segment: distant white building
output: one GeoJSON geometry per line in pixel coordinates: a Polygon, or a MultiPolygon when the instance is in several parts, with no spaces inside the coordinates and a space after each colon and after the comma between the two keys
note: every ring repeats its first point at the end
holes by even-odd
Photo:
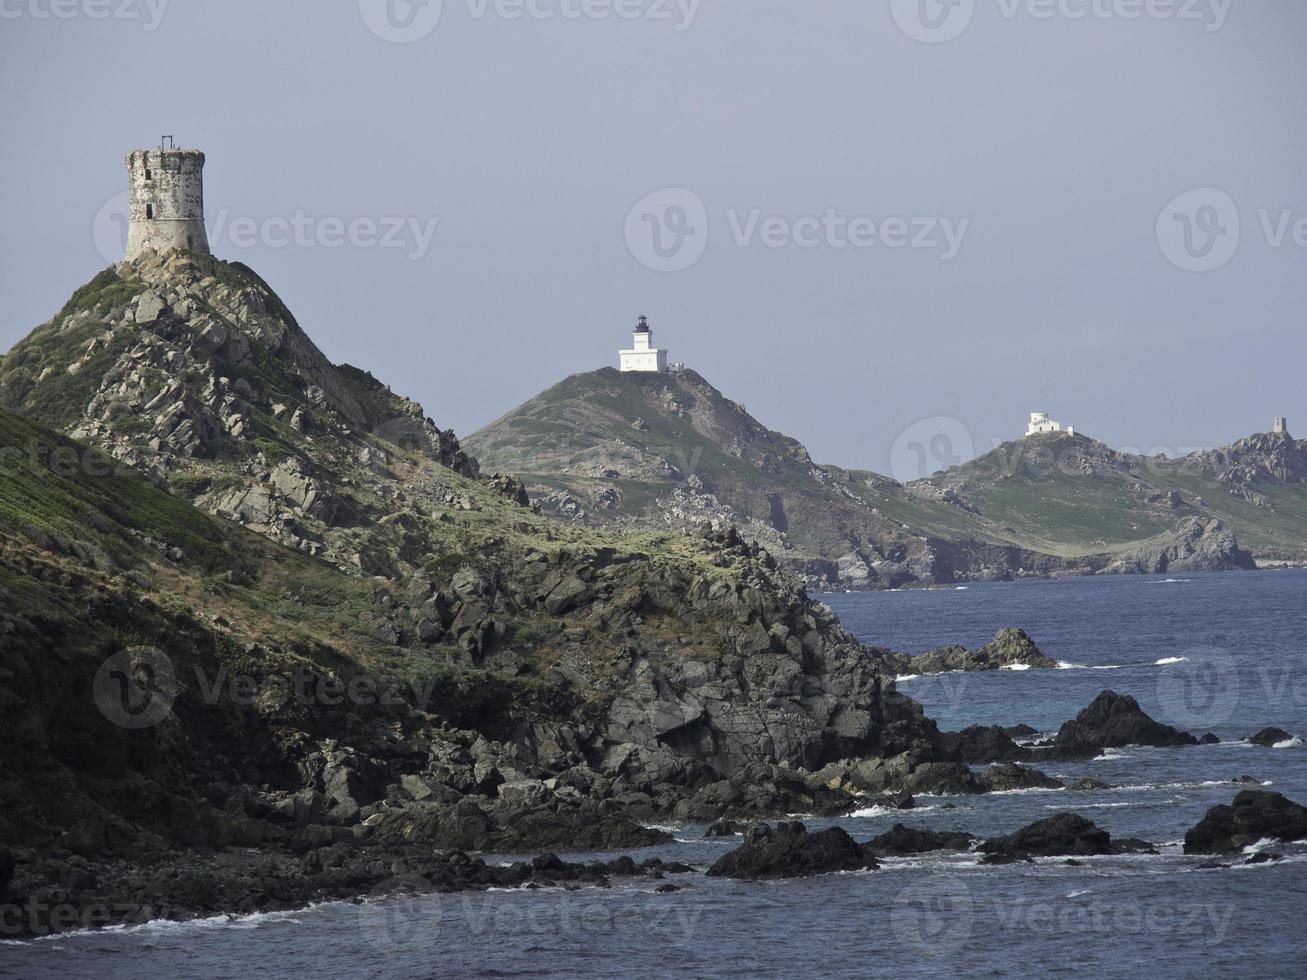
{"type": "Polygon", "coordinates": [[[1051,419],[1046,412],[1031,412],[1026,436],[1043,433],[1064,432],[1070,435],[1075,435],[1074,426],[1063,427],[1061,423],[1051,419]]]}
{"type": "Polygon", "coordinates": [[[634,343],[632,348],[619,350],[620,372],[666,372],[668,365],[667,350],[654,348],[652,340],[652,332],[646,317],[641,315],[634,333],[634,343]]]}

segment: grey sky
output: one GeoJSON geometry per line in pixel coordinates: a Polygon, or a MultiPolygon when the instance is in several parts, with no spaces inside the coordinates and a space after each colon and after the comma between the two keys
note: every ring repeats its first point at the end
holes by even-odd
{"type": "Polygon", "coordinates": [[[1303,316],[1306,301],[1307,193],[1306,3],[1266,0],[1027,0],[978,0],[969,22],[965,0],[926,42],[912,0],[704,0],[608,0],[446,0],[434,30],[405,44],[376,36],[424,31],[433,8],[396,7],[399,21],[386,21],[384,0],[289,1],[147,0],[0,0],[6,226],[0,238],[0,347],[8,349],[104,265],[91,230],[98,212],[127,186],[123,155],[168,133],[207,152],[206,200],[214,253],[251,264],[277,289],[329,357],[361,366],[423,403],[439,424],[466,435],[567,374],[614,363],[637,313],[648,313],[659,341],[769,425],[803,440],[818,460],[890,471],[892,446],[919,419],[944,416],[957,452],[1021,433],[1026,412],[1039,409],[1115,445],[1178,451],[1266,430],[1275,414],[1307,433],[1303,316]],[[682,271],[653,272],[645,212],[669,219],[667,194],[627,221],[636,202],[664,188],[689,188],[707,208],[707,250],[682,271]],[[359,224],[354,243],[333,248],[330,220],[404,218],[399,248],[379,247],[359,224]],[[1212,186],[1230,197],[1194,196],[1163,214],[1178,194],[1212,186]],[[272,229],[245,242],[235,219],[272,229]],[[305,244],[282,243],[298,213],[305,244]],[[615,9],[637,17],[561,15],[615,9]]]}

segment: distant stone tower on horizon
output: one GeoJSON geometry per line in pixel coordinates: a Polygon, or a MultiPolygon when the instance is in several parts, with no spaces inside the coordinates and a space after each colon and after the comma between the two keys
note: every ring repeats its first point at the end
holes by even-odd
{"type": "Polygon", "coordinates": [[[171,136],[166,138],[170,145],[148,150],[134,150],[126,156],[130,187],[130,217],[125,259],[130,261],[149,248],[159,252],[177,249],[209,254],[210,250],[205,229],[202,172],[205,160],[204,152],[194,149],[177,149],[171,145],[171,136]]]}
{"type": "Polygon", "coordinates": [[[1273,431],[1276,434],[1288,434],[1287,417],[1277,417],[1274,422],[1273,431]]]}
{"type": "Polygon", "coordinates": [[[633,335],[633,348],[619,350],[620,372],[665,372],[668,366],[666,350],[653,347],[652,338],[652,331],[646,317],[642,315],[638,319],[637,327],[633,335]]]}

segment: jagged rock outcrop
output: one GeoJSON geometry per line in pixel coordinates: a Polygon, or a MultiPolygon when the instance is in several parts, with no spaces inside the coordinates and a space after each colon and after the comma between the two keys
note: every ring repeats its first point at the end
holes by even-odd
{"type": "Polygon", "coordinates": [[[1062,725],[1047,752],[1053,757],[1068,760],[1092,758],[1106,748],[1133,745],[1172,747],[1197,745],[1198,741],[1193,735],[1155,721],[1145,713],[1133,697],[1104,690],[1072,720],[1062,725]]]}
{"type": "Polygon", "coordinates": [[[1057,667],[1057,662],[1043,653],[1023,629],[1010,627],[999,630],[993,641],[979,648],[968,650],[960,645],[951,645],[917,656],[894,655],[887,662],[900,674],[933,674],[951,671],[984,671],[1015,667],[1048,669],[1057,667]]]}
{"type": "Polygon", "coordinates": [[[1172,537],[1160,542],[1152,542],[1116,558],[1106,566],[1106,571],[1123,573],[1160,574],[1170,572],[1206,572],[1256,569],[1257,565],[1251,554],[1240,547],[1233,531],[1220,521],[1192,518],[1183,522],[1172,537]]]}
{"type": "Polygon", "coordinates": [[[902,824],[895,824],[891,829],[870,840],[863,848],[876,856],[901,856],[941,850],[966,851],[978,838],[974,835],[960,831],[934,831],[907,827],[902,824]]]}
{"type": "Polygon", "coordinates": [[[1307,839],[1307,808],[1288,799],[1280,793],[1258,790],[1245,790],[1238,793],[1230,805],[1221,805],[1210,808],[1202,820],[1184,836],[1184,850],[1186,854],[1220,854],[1237,852],[1264,839],[1274,839],[1286,842],[1307,839]]]}
{"type": "Polygon", "coordinates": [[[760,824],[749,827],[742,845],[717,860],[707,871],[708,876],[756,880],[802,877],[835,872],[863,870],[876,867],[876,861],[842,829],[834,827],[810,834],[800,821],[772,825],[760,824]]]}
{"type": "Polygon", "coordinates": [[[991,838],[980,844],[978,850],[987,855],[987,860],[994,863],[1028,859],[1032,857],[1101,855],[1114,853],[1110,834],[1090,821],[1076,814],[1063,812],[1033,823],[1009,835],[991,838]]]}

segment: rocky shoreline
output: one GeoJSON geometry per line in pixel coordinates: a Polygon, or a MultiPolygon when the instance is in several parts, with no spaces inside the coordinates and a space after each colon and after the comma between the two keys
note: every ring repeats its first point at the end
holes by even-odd
{"type": "MultiPolygon", "coordinates": [[[[546,853],[529,860],[495,865],[459,851],[434,852],[424,843],[340,841],[299,854],[244,848],[215,852],[167,853],[130,861],[37,858],[0,850],[0,895],[8,894],[2,938],[19,940],[115,926],[294,910],[325,901],[482,891],[487,889],[611,887],[613,879],[645,879],[656,893],[673,893],[691,885],[695,874],[756,881],[878,869],[886,859],[936,852],[973,852],[983,855],[983,864],[1006,864],[1058,857],[1075,866],[1082,857],[1160,853],[1156,844],[1136,839],[1118,839],[1079,814],[1066,810],[1006,834],[985,839],[962,830],[930,831],[899,825],[861,844],[838,826],[811,833],[801,821],[751,823],[735,832],[744,840],[705,869],[682,863],[622,856],[606,861],[571,863],[546,853]]],[[[1230,806],[1214,806],[1185,837],[1184,855],[1239,855],[1248,844],[1271,840],[1283,844],[1307,840],[1307,809],[1277,793],[1248,790],[1238,793],[1230,806]]],[[[1283,855],[1264,849],[1235,862],[1208,862],[1195,866],[1201,870],[1280,860],[1283,855]]]]}
{"type": "MultiPolygon", "coordinates": [[[[697,872],[692,866],[626,857],[574,865],[548,854],[494,867],[468,852],[531,853],[541,849],[619,851],[654,846],[671,838],[645,821],[712,822],[708,836],[744,836],[744,843],[706,870],[710,876],[767,878],[874,868],[883,858],[941,850],[977,850],[991,864],[1041,857],[1156,852],[1148,841],[1117,841],[1081,817],[1067,812],[988,841],[966,831],[916,831],[901,824],[861,845],[837,828],[809,834],[798,821],[772,827],[765,821],[790,812],[835,818],[872,805],[912,812],[915,794],[966,795],[1013,789],[1100,789],[1107,785],[1087,778],[1069,785],[1016,761],[1085,759],[1108,745],[1142,744],[1182,748],[1200,740],[1149,719],[1132,698],[1106,690],[1044,746],[1020,746],[1005,729],[973,727],[889,758],[850,759],[815,771],[753,763],[729,778],[694,786],[664,784],[641,791],[613,776],[578,768],[543,780],[509,766],[500,749],[477,737],[460,755],[456,732],[442,744],[440,768],[396,778],[393,763],[411,750],[397,741],[388,762],[342,748],[318,753],[309,762],[315,788],[287,795],[246,793],[170,840],[111,822],[63,834],[43,847],[0,847],[0,903],[7,909],[6,938],[28,938],[81,928],[295,909],[317,902],[407,893],[454,892],[489,888],[606,886],[612,878],[662,879],[697,872]]],[[[1185,853],[1227,854],[1266,836],[1288,841],[1307,838],[1307,810],[1274,793],[1245,789],[1230,807],[1216,807],[1186,836],[1185,853]]]]}

